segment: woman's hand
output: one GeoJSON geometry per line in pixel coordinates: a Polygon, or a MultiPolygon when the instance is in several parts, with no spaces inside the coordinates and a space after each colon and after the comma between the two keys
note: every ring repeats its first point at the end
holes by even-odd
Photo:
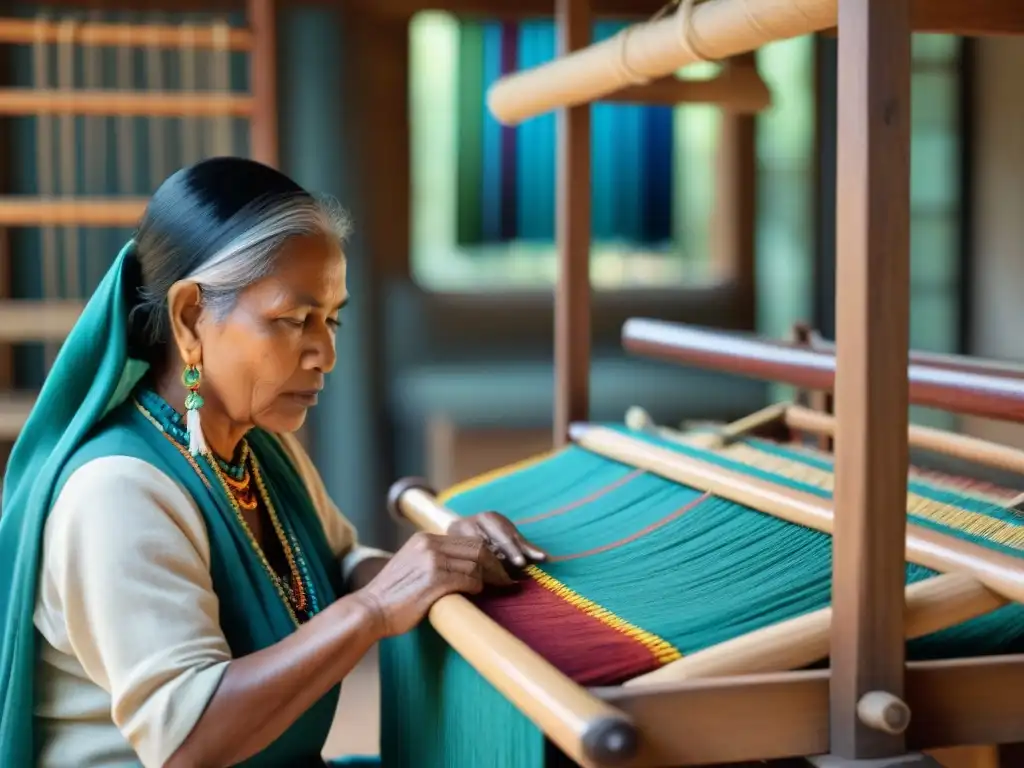
{"type": "Polygon", "coordinates": [[[379,623],[379,634],[384,637],[400,635],[414,628],[438,599],[452,593],[479,594],[484,585],[509,586],[515,584],[485,540],[478,536],[439,535],[420,532],[413,535],[366,586],[354,593],[370,608],[379,623]]]}
{"type": "Polygon", "coordinates": [[[510,563],[517,568],[522,568],[531,562],[539,562],[546,559],[546,553],[526,540],[511,521],[497,512],[486,512],[460,519],[451,525],[448,530],[449,535],[483,539],[499,559],[510,563]]]}

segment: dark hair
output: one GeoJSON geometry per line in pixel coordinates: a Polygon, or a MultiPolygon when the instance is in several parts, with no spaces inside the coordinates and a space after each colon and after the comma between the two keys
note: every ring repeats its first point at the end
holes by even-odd
{"type": "Polygon", "coordinates": [[[293,236],[325,233],[342,241],[348,234],[348,222],[337,207],[312,195],[281,172],[257,162],[237,157],[216,157],[179,170],[164,181],[151,198],[134,238],[139,289],[131,320],[133,353],[151,360],[154,352],[169,342],[169,319],[166,302],[171,285],[181,280],[192,280],[202,288],[204,306],[218,317],[228,313],[242,290],[272,272],[282,243],[293,236]]]}

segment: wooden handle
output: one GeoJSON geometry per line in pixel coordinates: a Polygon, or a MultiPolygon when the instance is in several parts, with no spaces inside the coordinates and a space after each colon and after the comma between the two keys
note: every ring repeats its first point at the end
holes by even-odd
{"type": "MultiPolygon", "coordinates": [[[[686,656],[659,669],[628,681],[625,686],[644,686],[700,678],[764,673],[800,669],[829,656],[832,610],[828,607],[765,627],[686,656]]],[[[984,586],[974,578],[963,574],[944,574],[908,586],[906,590],[905,635],[908,639],[924,636],[1001,608],[1007,601],[984,586]]]]}
{"type": "MultiPolygon", "coordinates": [[[[439,599],[429,611],[429,620],[436,631],[486,679],[522,712],[571,758],[582,765],[617,765],[632,759],[638,747],[638,735],[634,724],[624,713],[599,699],[564,675],[525,644],[487,616],[466,598],[455,594],[439,599]]],[[[389,510],[428,531],[441,533],[458,517],[439,503],[425,481],[409,478],[396,483],[388,494],[389,510]]]]}
{"type": "MultiPolygon", "coordinates": [[[[650,444],[605,428],[575,423],[570,430],[570,438],[579,445],[596,453],[794,523],[832,535],[833,511],[828,501],[814,495],[787,488],[683,456],[671,450],[650,444]]],[[[1024,603],[1024,565],[1019,558],[983,547],[928,528],[907,523],[906,560],[940,572],[958,572],[971,575],[991,590],[1012,601],[1024,603]]]]}
{"type": "MultiPolygon", "coordinates": [[[[836,362],[834,355],[812,350],[800,345],[768,341],[749,335],[702,329],[671,322],[634,318],[623,324],[622,345],[631,353],[662,360],[791,385],[808,390],[833,391],[836,362]]],[[[909,397],[911,404],[926,406],[953,412],[1020,422],[1024,420],[1024,380],[1006,376],[997,376],[911,364],[908,369],[909,397]]]]}

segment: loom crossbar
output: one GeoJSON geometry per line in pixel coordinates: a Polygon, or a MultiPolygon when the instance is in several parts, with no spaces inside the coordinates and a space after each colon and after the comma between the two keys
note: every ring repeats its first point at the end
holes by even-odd
{"type": "Polygon", "coordinates": [[[101,198],[97,197],[79,198],[37,198],[14,196],[2,196],[0,200],[0,227],[72,226],[91,227],[135,227],[144,211],[148,201],[143,198],[101,198]]]}
{"type": "Polygon", "coordinates": [[[169,92],[91,91],[78,89],[52,90],[17,88],[0,89],[0,115],[26,116],[30,115],[135,116],[158,117],[251,117],[254,107],[253,99],[249,96],[224,93],[169,92]]]}
{"type": "MultiPolygon", "coordinates": [[[[631,766],[699,765],[797,757],[829,753],[829,670],[818,670],[695,680],[644,687],[612,687],[591,689],[596,695],[631,716],[640,734],[639,752],[631,766]]],[[[908,748],[918,750],[974,744],[1003,744],[1024,741],[1024,698],[1018,694],[1024,684],[1024,656],[997,656],[974,659],[906,663],[905,699],[914,715],[906,732],[908,748]]]]}
{"type": "MultiPolygon", "coordinates": [[[[429,612],[429,621],[440,636],[569,756],[582,765],[616,765],[632,759],[638,736],[632,722],[612,705],[602,701],[564,675],[520,640],[487,616],[467,599],[459,595],[449,595],[436,602],[429,612]]],[[[409,521],[422,531],[443,533],[458,516],[439,503],[423,481],[406,479],[392,485],[387,506],[394,516],[409,521]]]]}
{"type": "Polygon", "coordinates": [[[833,27],[836,23],[836,0],[710,0],[694,6],[690,17],[685,15],[686,3],[682,3],[679,11],[664,18],[631,26],[616,36],[561,57],[539,67],[500,78],[488,92],[488,107],[501,123],[514,124],[554,109],[588,103],[627,87],[669,75],[702,58],[718,60],[755,50],[767,43],[833,27]]]}
{"type": "MultiPolygon", "coordinates": [[[[808,349],[804,346],[766,341],[734,333],[713,331],[677,323],[632,317],[624,324],[621,335],[624,349],[640,356],[792,385],[811,390],[833,391],[835,384],[836,359],[834,355],[808,349]]],[[[959,413],[1015,421],[1024,421],[1024,382],[1013,377],[944,369],[920,364],[910,364],[908,371],[910,403],[959,413]]]]}
{"type": "Polygon", "coordinates": [[[221,29],[216,27],[191,25],[145,24],[117,24],[97,22],[53,22],[9,18],[0,20],[0,44],[19,44],[23,45],[73,43],[85,46],[136,47],[175,49],[182,48],[223,48],[234,51],[247,51],[251,46],[251,35],[248,30],[225,27],[221,29]]]}

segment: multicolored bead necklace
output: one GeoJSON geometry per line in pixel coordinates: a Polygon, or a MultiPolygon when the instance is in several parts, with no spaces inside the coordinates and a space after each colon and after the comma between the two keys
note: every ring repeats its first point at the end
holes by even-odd
{"type": "MultiPolygon", "coordinates": [[[[234,512],[238,521],[296,625],[304,622],[320,611],[321,606],[311,579],[306,559],[294,531],[279,518],[268,491],[257,461],[244,439],[235,462],[228,462],[211,454],[203,454],[234,512]],[[262,502],[287,562],[289,574],[284,577],[273,568],[245,518],[243,511],[253,512],[262,502]]],[[[161,397],[151,390],[141,389],[136,394],[134,405],[183,455],[206,486],[212,491],[212,486],[196,460],[189,452],[187,435],[183,417],[161,397]]]]}

